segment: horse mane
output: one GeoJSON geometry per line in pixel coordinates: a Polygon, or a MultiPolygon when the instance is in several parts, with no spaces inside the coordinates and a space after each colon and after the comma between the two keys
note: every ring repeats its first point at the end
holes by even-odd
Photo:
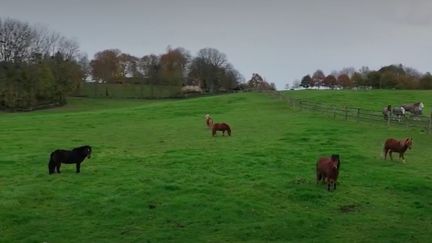
{"type": "Polygon", "coordinates": [[[87,149],[91,151],[92,150],[91,147],[92,146],[86,145],[78,147],[77,147],[71,150],[74,151],[80,151],[87,150],[87,149]]]}

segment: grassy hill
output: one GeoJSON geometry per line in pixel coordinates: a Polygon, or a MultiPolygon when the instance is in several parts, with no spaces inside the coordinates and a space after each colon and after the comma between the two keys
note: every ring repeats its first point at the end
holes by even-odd
{"type": "MultiPolygon", "coordinates": [[[[93,99],[73,99],[68,106],[48,111],[18,114],[0,114],[0,242],[102,242],[162,242],[281,241],[302,242],[306,241],[411,242],[426,242],[430,240],[432,229],[432,173],[430,160],[432,136],[413,130],[331,119],[312,113],[291,110],[284,101],[262,94],[248,93],[174,101],[124,101],[93,99]],[[49,153],[58,148],[71,148],[85,144],[93,145],[93,157],[82,164],[80,174],[75,174],[73,165],[62,165],[62,174],[49,176],[47,165],[49,153]],[[342,162],[338,188],[335,192],[327,192],[324,185],[315,185],[315,162],[318,157],[339,152],[342,162]],[[413,150],[406,152],[407,164],[397,161],[384,161],[381,156],[383,142],[388,137],[402,138],[408,136],[414,137],[413,150]],[[233,127],[232,137],[212,137],[204,122],[205,113],[210,113],[216,121],[226,121],[233,127]]],[[[367,97],[357,99],[359,105],[369,106],[371,92],[363,92],[367,97]]],[[[394,101],[402,96],[396,92],[387,96],[394,101]]],[[[331,98],[322,99],[305,92],[308,98],[327,101],[331,98]]],[[[418,94],[407,93],[411,98],[418,94]]]]}

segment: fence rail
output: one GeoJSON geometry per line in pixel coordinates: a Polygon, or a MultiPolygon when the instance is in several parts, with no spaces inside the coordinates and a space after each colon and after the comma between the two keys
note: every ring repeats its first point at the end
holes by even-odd
{"type": "Polygon", "coordinates": [[[367,122],[379,122],[384,123],[388,126],[402,126],[421,129],[429,134],[432,134],[432,112],[427,116],[422,115],[416,116],[410,116],[410,115],[399,118],[395,116],[390,115],[385,118],[383,112],[378,110],[377,111],[362,108],[343,106],[345,107],[339,107],[332,105],[308,101],[306,100],[298,99],[285,95],[283,95],[279,92],[271,92],[272,95],[287,102],[289,106],[295,109],[312,111],[316,112],[323,113],[336,119],[338,118],[348,120],[353,120],[367,122]]]}

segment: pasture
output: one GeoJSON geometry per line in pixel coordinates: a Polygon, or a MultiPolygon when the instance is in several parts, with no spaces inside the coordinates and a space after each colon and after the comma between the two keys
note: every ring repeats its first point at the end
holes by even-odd
{"type": "MultiPolygon", "coordinates": [[[[430,147],[432,137],[416,130],[361,122],[335,120],[318,114],[291,110],[285,102],[266,94],[242,93],[237,94],[172,101],[111,100],[75,98],[66,107],[28,113],[0,113],[0,242],[234,242],[245,241],[260,242],[273,241],[308,242],[312,241],[361,242],[428,242],[432,234],[432,151],[430,147]],[[93,149],[92,158],[83,162],[80,174],[76,174],[74,165],[62,165],[62,174],[48,175],[48,155],[57,148],[69,149],[89,143],[93,149]],[[316,159],[334,153],[341,154],[341,167],[337,190],[328,193],[325,185],[316,185],[315,170],[316,159]],[[408,162],[384,160],[382,156],[383,143],[387,137],[403,138],[413,136],[413,149],[404,154],[408,162]],[[232,129],[232,137],[212,136],[203,119],[208,112],[216,122],[228,122],[232,129]]],[[[374,91],[354,99],[349,95],[339,99],[368,107],[372,105],[371,97],[383,95],[374,91]]],[[[401,96],[430,98],[430,93],[416,91],[386,92],[387,99],[397,101],[401,96]]],[[[306,92],[299,92],[294,95],[325,101],[332,98],[321,98],[306,92]]],[[[432,103],[425,100],[426,109],[432,103]]]]}
{"type": "Polygon", "coordinates": [[[432,90],[419,90],[415,91],[405,90],[347,90],[304,90],[300,91],[287,91],[282,93],[291,97],[299,99],[304,99],[313,102],[323,102],[341,107],[346,106],[354,108],[358,108],[371,110],[375,110],[381,112],[383,108],[390,104],[391,106],[401,105],[407,103],[413,103],[421,101],[424,103],[425,107],[424,111],[426,116],[428,116],[432,110],[432,90]]]}

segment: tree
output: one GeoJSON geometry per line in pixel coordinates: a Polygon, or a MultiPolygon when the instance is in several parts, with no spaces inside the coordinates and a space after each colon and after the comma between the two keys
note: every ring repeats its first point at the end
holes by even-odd
{"type": "Polygon", "coordinates": [[[337,76],[339,76],[343,74],[345,74],[349,76],[347,77],[352,77],[352,76],[356,71],[354,67],[346,67],[344,68],[339,72],[337,76]]]}
{"type": "Polygon", "coordinates": [[[322,83],[325,78],[325,76],[323,72],[323,71],[318,69],[312,76],[312,86],[319,86],[317,87],[321,86],[322,83]]]}
{"type": "Polygon", "coordinates": [[[66,95],[74,90],[85,77],[85,70],[78,62],[78,58],[79,48],[78,43],[63,36],[55,32],[51,32],[44,28],[38,28],[23,22],[11,19],[2,20],[0,17],[0,109],[7,109],[11,110],[32,108],[49,103],[54,104],[62,104],[66,103],[66,95]]]}
{"type": "Polygon", "coordinates": [[[174,49],[168,48],[167,52],[160,57],[160,75],[162,82],[166,84],[173,85],[181,86],[185,82],[186,74],[186,68],[190,60],[190,54],[186,50],[182,48],[178,48],[174,49]]]}
{"type": "Polygon", "coordinates": [[[359,72],[354,72],[351,78],[351,79],[353,83],[353,86],[361,87],[366,85],[365,81],[363,77],[359,72]]]}
{"type": "Polygon", "coordinates": [[[151,54],[153,55],[147,55],[142,57],[139,61],[138,67],[139,71],[143,74],[144,81],[151,84],[155,84],[159,83],[160,79],[159,70],[160,72],[161,67],[160,63],[160,59],[158,56],[151,54]]]}
{"type": "Polygon", "coordinates": [[[189,80],[196,80],[200,85],[201,89],[211,92],[216,92],[221,90],[227,90],[237,86],[241,78],[241,76],[227,60],[226,55],[213,48],[206,48],[199,50],[197,56],[193,59],[189,68],[189,74],[188,76],[189,80]]]}
{"type": "Polygon", "coordinates": [[[331,75],[329,75],[323,80],[322,84],[325,86],[329,87],[334,88],[336,84],[336,80],[335,76],[331,75]]]}
{"type": "Polygon", "coordinates": [[[380,80],[381,74],[377,71],[371,71],[367,73],[366,80],[365,84],[374,88],[381,88],[381,84],[380,80]]]}
{"type": "Polygon", "coordinates": [[[342,74],[338,76],[337,80],[337,84],[341,86],[345,89],[346,88],[351,88],[353,85],[352,81],[347,74],[342,74]]]}
{"type": "Polygon", "coordinates": [[[419,88],[422,89],[432,89],[432,77],[431,73],[428,72],[422,76],[419,81],[419,88]]]}
{"type": "Polygon", "coordinates": [[[253,73],[251,79],[247,82],[248,86],[249,89],[258,90],[276,90],[274,83],[270,84],[260,75],[256,73],[253,73]]]}
{"type": "Polygon", "coordinates": [[[4,21],[0,19],[0,61],[11,62],[17,62],[24,61],[31,56],[31,52],[32,42],[35,37],[35,33],[29,24],[19,21],[11,19],[5,19],[4,21]]]}
{"type": "Polygon", "coordinates": [[[122,77],[122,69],[120,63],[120,59],[119,57],[121,53],[119,49],[110,49],[99,52],[95,54],[95,58],[90,62],[92,78],[98,82],[107,83],[111,83],[120,82],[122,77]]]}
{"type": "Polygon", "coordinates": [[[310,76],[311,75],[305,75],[302,79],[300,85],[302,87],[307,88],[313,86],[312,79],[310,76]]]}

